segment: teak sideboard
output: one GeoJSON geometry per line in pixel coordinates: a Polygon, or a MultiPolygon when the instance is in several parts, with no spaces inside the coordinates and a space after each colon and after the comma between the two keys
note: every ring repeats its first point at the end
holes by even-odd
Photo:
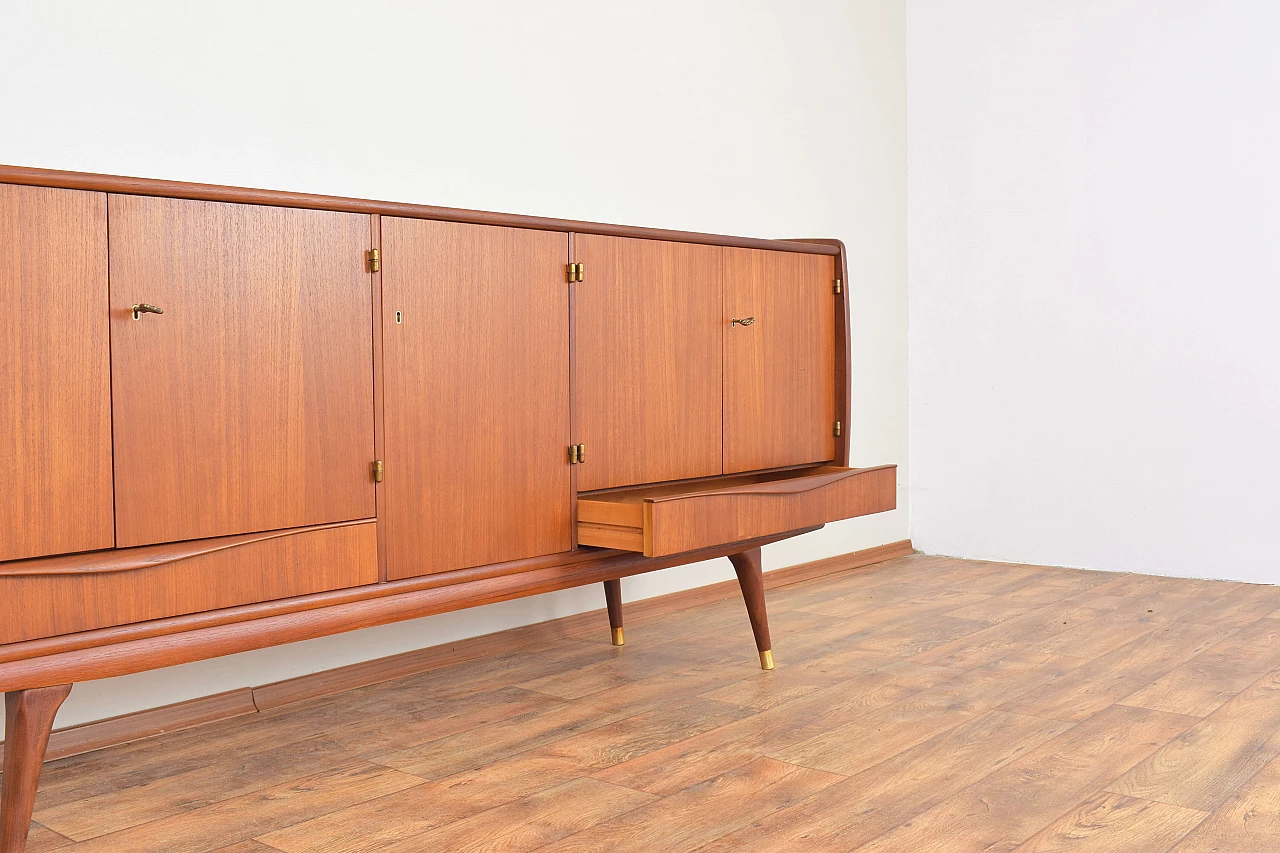
{"type": "Polygon", "coordinates": [[[621,577],[727,555],[738,575],[762,666],[773,667],[761,572],[760,547],[843,519],[895,508],[896,468],[849,468],[849,291],[843,244],[834,240],[771,241],[268,191],[0,166],[0,680],[7,711],[0,853],[22,852],[54,715],[75,682],[115,676],[602,581],[615,645],[623,644],[621,577]]]}

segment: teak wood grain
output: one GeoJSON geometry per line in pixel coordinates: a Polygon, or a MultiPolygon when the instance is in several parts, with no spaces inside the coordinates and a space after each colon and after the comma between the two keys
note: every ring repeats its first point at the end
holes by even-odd
{"type": "Polygon", "coordinates": [[[0,563],[0,578],[63,575],[83,575],[134,571],[238,547],[265,540],[293,536],[326,527],[365,523],[373,520],[362,520],[314,527],[264,531],[255,533],[108,550],[0,563]]]}
{"type": "Polygon", "coordinates": [[[690,484],[667,485],[605,493],[582,498],[578,502],[578,540],[583,544],[639,551],[650,557],[676,554],[721,542],[736,541],[791,529],[891,510],[896,506],[896,466],[856,469],[827,466],[811,469],[763,474],[747,474],[690,484]]]}
{"type": "Polygon", "coordinates": [[[312,525],[374,516],[371,294],[366,258],[370,240],[367,216],[112,194],[108,202],[111,237],[111,347],[117,544],[121,547],[312,525]],[[139,303],[158,305],[164,312],[133,319],[130,308],[139,303]]]}
{"type": "Polygon", "coordinates": [[[112,488],[109,349],[106,322],[108,302],[106,197],[100,193],[0,185],[0,485],[0,561],[112,547],[114,543],[112,488]]]}
{"type": "Polygon", "coordinates": [[[723,250],[724,276],[724,473],[729,473],[835,460],[836,456],[836,308],[839,297],[834,291],[835,267],[832,257],[728,247],[723,250]],[[751,318],[750,326],[732,322],[751,318]]]}
{"type": "MultiPolygon", "coordinates": [[[[385,458],[385,387],[386,383],[381,266],[370,275],[370,285],[373,322],[373,392],[374,414],[374,456],[377,461],[385,458]]],[[[383,582],[387,581],[387,545],[385,516],[386,510],[386,497],[384,484],[377,482],[375,477],[374,494],[377,510],[378,556],[379,580],[383,582]]],[[[374,214],[369,216],[370,238],[373,251],[381,253],[381,216],[374,214]]]]}
{"type": "Polygon", "coordinates": [[[3,766],[3,796],[0,802],[0,853],[21,853],[25,845],[46,749],[56,712],[72,689],[70,684],[6,693],[6,747],[3,766]]]}
{"type": "Polygon", "coordinates": [[[246,537],[243,543],[126,571],[0,577],[0,644],[10,643],[302,595],[378,582],[375,525],[371,522],[315,528],[267,538],[246,537]]]}
{"type": "Polygon", "coordinates": [[[721,474],[722,328],[721,247],[574,234],[575,262],[584,263],[584,280],[575,286],[575,385],[574,442],[586,445],[586,461],[577,467],[577,490],[582,491],[721,474]]]}
{"type": "Polygon", "coordinates": [[[385,411],[388,578],[396,579],[567,551],[573,546],[570,522],[569,327],[566,235],[552,232],[382,217],[383,328],[387,377],[385,411]]]}
{"type": "MultiPolygon", "coordinates": [[[[737,576],[748,615],[757,649],[759,653],[771,652],[772,646],[766,604],[763,574],[762,554],[760,548],[754,548],[738,554],[730,555],[730,560],[737,576]]],[[[767,668],[772,670],[773,662],[770,657],[767,668]]]]}
{"type": "Polygon", "coordinates": [[[852,366],[850,341],[851,329],[850,292],[855,283],[850,280],[848,265],[848,252],[842,240],[828,238],[805,238],[800,241],[831,249],[837,278],[842,286],[836,299],[835,332],[836,365],[835,370],[835,395],[837,416],[844,426],[836,441],[835,464],[845,466],[850,464],[852,408],[850,381],[852,366]]]}

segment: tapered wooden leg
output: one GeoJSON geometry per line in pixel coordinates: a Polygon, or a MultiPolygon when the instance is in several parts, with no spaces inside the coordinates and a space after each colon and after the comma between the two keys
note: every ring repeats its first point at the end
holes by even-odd
{"type": "Polygon", "coordinates": [[[729,557],[737,575],[760,657],[762,669],[770,670],[774,668],[764,591],[761,556],[761,551],[758,547],[729,557]]]}
{"type": "Polygon", "coordinates": [[[0,804],[0,853],[21,853],[25,848],[43,762],[56,712],[71,691],[71,684],[5,693],[6,720],[2,800],[0,804]]]}
{"type": "Polygon", "coordinates": [[[624,645],[621,585],[620,579],[604,581],[605,593],[613,645],[618,646],[624,645]]]}

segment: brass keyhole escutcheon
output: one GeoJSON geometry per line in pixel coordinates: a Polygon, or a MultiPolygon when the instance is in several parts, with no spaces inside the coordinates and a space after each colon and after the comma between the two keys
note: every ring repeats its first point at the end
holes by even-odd
{"type": "Polygon", "coordinates": [[[401,311],[395,311],[395,322],[398,324],[402,324],[403,317],[401,311]]]}
{"type": "Polygon", "coordinates": [[[736,318],[732,319],[731,326],[741,325],[745,327],[753,324],[756,318],[753,315],[752,317],[740,318],[742,319],[736,318]]]}

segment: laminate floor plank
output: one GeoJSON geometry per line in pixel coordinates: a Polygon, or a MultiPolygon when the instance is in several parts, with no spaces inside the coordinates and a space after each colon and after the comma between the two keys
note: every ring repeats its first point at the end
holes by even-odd
{"type": "Polygon", "coordinates": [[[1005,710],[1071,721],[1083,720],[1156,680],[1178,666],[1219,643],[1239,629],[1179,623],[1171,623],[1147,632],[1109,653],[1088,661],[1055,681],[1027,692],[1005,705],[1005,710]]]}
{"type": "Polygon", "coordinates": [[[994,772],[1070,728],[1070,723],[993,711],[961,723],[954,728],[805,799],[707,845],[699,853],[769,853],[780,850],[850,850],[903,823],[994,772]]]}
{"type": "MultiPolygon", "coordinates": [[[[787,665],[779,667],[762,677],[755,673],[703,694],[702,698],[709,698],[764,710],[784,704],[830,686],[851,677],[851,673],[867,673],[886,666],[903,667],[904,663],[882,652],[853,648],[838,647],[829,649],[826,653],[795,660],[789,648],[787,665]]],[[[943,679],[956,674],[946,668],[920,664],[915,667],[921,672],[936,674],[943,679]]]]}
{"type": "MultiPolygon", "coordinates": [[[[956,601],[971,601],[985,596],[942,590],[926,594],[910,602],[898,602],[863,612],[854,617],[822,615],[808,611],[792,611],[797,615],[803,613],[811,618],[830,620],[828,625],[814,626],[790,635],[797,638],[784,649],[775,649],[775,658],[782,653],[788,666],[841,654],[863,655],[876,658],[881,662],[889,662],[900,657],[895,647],[866,649],[867,641],[884,634],[899,634],[931,619],[956,601]]],[[[970,620],[964,620],[963,629],[973,628],[970,620]]],[[[784,627],[772,629],[778,632],[788,630],[784,627]]]]}
{"type": "MultiPolygon", "coordinates": [[[[1011,653],[1026,649],[1096,620],[1114,611],[1114,605],[1098,597],[1074,596],[1027,611],[1021,611],[1015,616],[926,651],[912,659],[918,662],[962,669],[971,669],[997,660],[1011,653]]],[[[958,613],[953,612],[946,615],[956,617],[958,613]]]]}
{"type": "Polygon", "coordinates": [[[1183,614],[1181,621],[1237,627],[1244,627],[1266,617],[1280,607],[1280,587],[1255,584],[1239,584],[1235,589],[1183,614]]]}
{"type": "Polygon", "coordinates": [[[681,672],[669,671],[600,691],[587,698],[491,724],[477,726],[460,733],[391,752],[369,756],[370,760],[425,778],[436,779],[533,749],[661,707],[674,708],[685,702],[702,701],[697,696],[737,676],[727,662],[719,661],[681,672]]]}
{"type": "Polygon", "coordinates": [[[890,601],[878,599],[869,591],[863,596],[846,596],[836,600],[809,605],[798,610],[811,613],[847,618],[857,615],[862,617],[858,622],[868,627],[900,624],[908,613],[923,615],[935,613],[939,614],[989,600],[991,595],[954,589],[942,589],[922,593],[917,590],[905,590],[916,594],[890,601]]]}
{"type": "Polygon", "coordinates": [[[1162,712],[1116,706],[1094,715],[1017,760],[890,831],[855,849],[860,853],[899,853],[906,850],[921,853],[978,853],[998,845],[1018,845],[1042,829],[1076,803],[1189,727],[1196,719],[1162,712]]]}
{"type": "Polygon", "coordinates": [[[71,850],[90,853],[209,853],[222,847],[251,840],[254,836],[399,790],[422,784],[422,780],[387,768],[360,762],[339,770],[307,776],[282,785],[78,843],[71,850]]]}
{"type": "Polygon", "coordinates": [[[1262,618],[1243,628],[1217,645],[1121,700],[1122,704],[1197,716],[1206,716],[1246,688],[1268,671],[1280,665],[1280,619],[1262,618]]]}
{"type": "Polygon", "coordinates": [[[260,836],[258,840],[286,853],[354,853],[396,843],[432,830],[582,777],[582,768],[574,760],[534,753],[524,753],[485,766],[482,770],[465,771],[437,781],[398,791],[321,815],[260,836]]]}
{"type": "Polygon", "coordinates": [[[705,781],[771,749],[782,749],[919,692],[951,676],[950,671],[924,667],[904,662],[850,678],[792,702],[772,708],[594,774],[596,778],[659,794],[670,794],[705,781]]]}
{"type": "Polygon", "coordinates": [[[994,563],[983,561],[971,561],[976,569],[981,568],[987,570],[980,573],[957,573],[951,587],[967,591],[999,596],[1007,595],[1024,588],[1030,583],[1048,583],[1067,574],[1061,569],[1026,565],[994,563]]]}
{"type": "Polygon", "coordinates": [[[68,847],[74,843],[71,839],[61,835],[37,823],[33,823],[29,833],[26,853],[46,853],[68,847]]]}
{"type": "Polygon", "coordinates": [[[858,610],[853,613],[843,612],[844,607],[826,607],[818,605],[803,608],[804,612],[814,613],[846,619],[856,615],[857,621],[862,630],[885,629],[895,628],[919,619],[942,614],[990,599],[989,595],[982,593],[973,593],[951,589],[944,589],[866,610],[858,610]]]}
{"type": "Polygon", "coordinates": [[[155,785],[163,779],[209,768],[236,766],[262,752],[319,737],[360,737],[366,752],[377,748],[376,739],[363,734],[379,727],[410,724],[417,719],[435,720],[432,730],[442,735],[510,715],[523,703],[557,704],[560,700],[507,686],[461,699],[441,699],[428,690],[393,683],[353,690],[338,696],[312,700],[253,716],[241,717],[47,764],[36,809],[49,809],[103,795],[116,795],[126,788],[155,785]]]}
{"type": "MultiPolygon", "coordinates": [[[[1093,659],[1114,651],[1153,631],[1173,621],[1170,617],[1147,614],[1136,614],[1126,609],[1112,609],[1096,618],[1045,639],[1029,643],[1028,647],[1041,652],[1093,659]]],[[[1094,599],[1103,607],[1108,605],[1102,602],[1103,597],[1099,596],[1094,599]]]]}
{"type": "Polygon", "coordinates": [[[389,846],[365,849],[382,853],[421,853],[428,850],[456,853],[522,853],[545,848],[557,841],[655,801],[655,796],[588,778],[580,778],[389,846]]]}
{"type": "Polygon", "coordinates": [[[1074,585],[1061,585],[1045,582],[1028,582],[1009,592],[986,596],[984,600],[946,612],[947,616],[999,624],[1043,610],[1049,606],[1076,599],[1088,591],[1089,587],[1078,588],[1074,585]]]}
{"type": "Polygon", "coordinates": [[[1101,853],[1163,853],[1194,829],[1208,816],[1205,812],[1105,792],[1096,794],[1057,819],[1030,839],[1014,848],[1014,853],[1074,853],[1085,850],[1101,853]]]}
{"type": "MultiPolygon", "coordinates": [[[[443,703],[426,700],[415,703],[382,701],[380,712],[363,715],[356,721],[336,720],[333,706],[319,705],[291,715],[252,720],[238,732],[249,739],[230,739],[240,760],[231,766],[223,763],[227,757],[209,749],[187,755],[181,765],[166,757],[174,772],[137,784],[114,787],[51,807],[38,807],[38,819],[72,839],[83,840],[243,794],[350,761],[356,755],[430,742],[483,724],[562,704],[561,700],[516,688],[506,688],[483,695],[481,702],[469,701],[443,703]],[[300,732],[310,736],[297,741],[300,732]]],[[[358,708],[370,709],[368,702],[352,702],[358,708]]],[[[413,695],[401,693],[400,700],[413,695]]]]}
{"type": "Polygon", "coordinates": [[[909,658],[987,627],[988,623],[945,616],[939,616],[930,620],[914,624],[908,624],[890,631],[883,632],[857,643],[859,649],[883,652],[898,657],[909,658]]]}
{"type": "Polygon", "coordinates": [[[1200,580],[1136,574],[1123,574],[1108,582],[1091,588],[1092,593],[1117,597],[1136,610],[1149,611],[1158,616],[1169,618],[1178,618],[1216,600],[1227,596],[1237,589],[1247,585],[1234,582],[1200,580]]]}
{"type": "Polygon", "coordinates": [[[774,599],[778,601],[778,610],[803,608],[810,605],[854,597],[868,591],[875,595],[875,607],[907,599],[1000,572],[1004,568],[999,564],[968,561],[962,567],[949,558],[914,555],[891,560],[849,576],[833,576],[809,583],[790,585],[768,593],[772,613],[774,599]]]}
{"type": "Polygon", "coordinates": [[[121,830],[292,781],[297,778],[350,763],[350,754],[346,747],[333,739],[318,737],[303,742],[265,750],[246,757],[244,761],[232,767],[215,764],[160,779],[151,784],[120,789],[38,812],[37,818],[42,824],[74,840],[81,841],[121,830]]]}
{"type": "Polygon", "coordinates": [[[946,732],[1033,688],[1037,683],[1056,679],[1075,665],[1036,652],[1023,652],[975,670],[969,671],[850,722],[830,728],[808,739],[784,748],[765,747],[764,753],[781,761],[844,775],[854,775],[946,732]]]}
{"type": "Polygon", "coordinates": [[[722,587],[683,611],[636,603],[627,620],[627,646],[611,647],[605,619],[477,640],[456,662],[424,652],[421,663],[387,661],[388,681],[51,763],[46,766],[28,853],[366,853],[429,850],[762,853],[797,850],[813,853],[1098,853],[1260,853],[1280,849],[1280,590],[1257,585],[1116,574],[912,555],[767,591],[777,670],[761,672],[740,595],[722,587]]]}
{"type": "Polygon", "coordinates": [[[678,853],[693,850],[744,824],[760,819],[781,808],[839,781],[843,777],[777,762],[767,758],[757,758],[750,762],[700,784],[694,785],[539,849],[548,853],[583,853],[587,851],[617,853],[678,853]]]}
{"type": "MultiPolygon", "coordinates": [[[[629,644],[623,647],[610,647],[593,662],[576,668],[518,683],[521,688],[565,699],[578,699],[604,690],[675,670],[696,659],[736,657],[741,653],[744,635],[750,643],[750,632],[743,614],[735,613],[731,622],[733,631],[723,628],[718,631],[716,621],[710,620],[694,632],[673,628],[659,643],[645,642],[645,632],[629,631],[629,644]]],[[[814,625],[814,618],[806,614],[797,614],[809,626],[814,625]]],[[[817,622],[827,623],[823,617],[817,617],[817,622]]],[[[729,624],[730,620],[726,615],[724,623],[729,624]]]]}
{"type": "Polygon", "coordinates": [[[562,739],[541,748],[540,753],[571,759],[587,772],[593,772],[632,760],[671,745],[759,713],[755,710],[712,700],[691,700],[685,703],[658,708],[611,724],[562,739]]]}
{"type": "Polygon", "coordinates": [[[1280,850],[1280,760],[1274,760],[1234,793],[1222,806],[1172,849],[1169,853],[1257,853],[1280,850]]]}
{"type": "MultiPolygon", "coordinates": [[[[403,688],[420,687],[437,699],[461,699],[544,677],[571,671],[600,661],[602,647],[607,648],[607,640],[603,643],[575,637],[566,639],[546,647],[508,652],[489,658],[471,660],[407,677],[382,685],[403,688]]],[[[287,706],[278,710],[283,713],[290,712],[287,706]]]]}
{"type": "Polygon", "coordinates": [[[1273,670],[1106,787],[1109,791],[1207,811],[1218,809],[1246,782],[1265,765],[1280,756],[1280,671],[1273,670]]]}

